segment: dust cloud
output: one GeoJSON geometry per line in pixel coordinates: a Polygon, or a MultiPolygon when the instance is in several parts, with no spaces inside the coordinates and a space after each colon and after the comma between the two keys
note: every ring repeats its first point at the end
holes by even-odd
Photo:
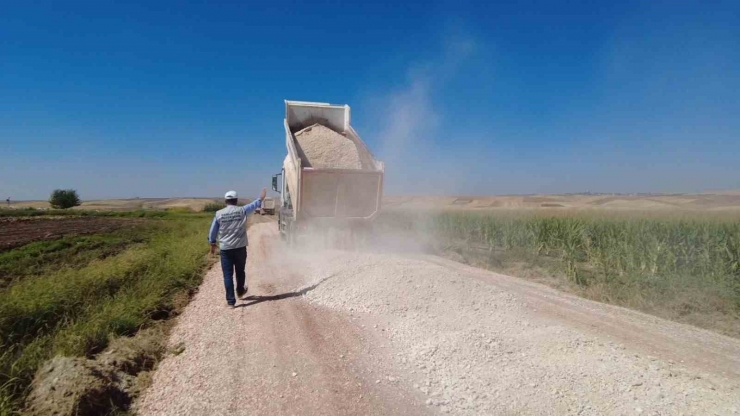
{"type": "Polygon", "coordinates": [[[458,186],[466,181],[465,175],[460,176],[461,170],[454,168],[454,162],[434,143],[445,120],[441,110],[439,93],[475,51],[477,42],[469,39],[455,39],[446,42],[438,59],[414,66],[408,71],[407,82],[401,89],[392,92],[378,102],[382,105],[381,115],[382,125],[379,131],[380,147],[378,157],[386,163],[386,193],[395,194],[427,194],[454,193],[458,186]]]}

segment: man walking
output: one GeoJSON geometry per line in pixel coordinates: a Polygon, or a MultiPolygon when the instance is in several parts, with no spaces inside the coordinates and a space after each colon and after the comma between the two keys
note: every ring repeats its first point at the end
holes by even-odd
{"type": "Polygon", "coordinates": [[[247,216],[259,208],[266,195],[266,188],[263,188],[259,198],[248,205],[241,207],[237,206],[238,196],[235,191],[230,191],[225,194],[226,207],[216,212],[213,222],[210,228],[208,239],[211,245],[211,253],[215,254],[217,246],[217,240],[220,244],[220,256],[226,294],[227,305],[234,307],[236,303],[233,278],[236,271],[236,296],[243,297],[247,292],[245,268],[246,264],[248,243],[246,229],[246,222],[247,216]]]}

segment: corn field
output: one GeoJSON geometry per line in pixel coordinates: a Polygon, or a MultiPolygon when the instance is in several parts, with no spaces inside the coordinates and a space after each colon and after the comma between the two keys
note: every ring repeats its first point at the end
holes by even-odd
{"type": "Polygon", "coordinates": [[[476,213],[454,211],[420,214],[391,210],[380,217],[380,224],[410,233],[426,235],[438,242],[487,248],[492,251],[518,251],[557,260],[560,274],[583,291],[599,286],[599,294],[589,297],[646,310],[659,303],[672,303],[678,314],[709,307],[722,310],[724,314],[740,318],[740,218],[736,215],[701,214],[677,215],[574,212],[553,214],[508,212],[476,213]]]}

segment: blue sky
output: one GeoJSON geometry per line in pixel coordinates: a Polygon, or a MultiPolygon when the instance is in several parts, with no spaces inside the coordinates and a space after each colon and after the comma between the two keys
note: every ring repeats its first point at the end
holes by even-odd
{"type": "Polygon", "coordinates": [[[84,199],[116,197],[219,196],[229,189],[252,195],[268,184],[284,158],[283,99],[351,104],[354,125],[377,156],[386,162],[386,190],[392,194],[492,194],[584,192],[688,192],[740,188],[740,2],[651,2],[531,1],[506,2],[457,0],[441,2],[247,2],[5,2],[0,13],[0,194],[17,199],[45,199],[53,188],[76,188],[84,199]]]}

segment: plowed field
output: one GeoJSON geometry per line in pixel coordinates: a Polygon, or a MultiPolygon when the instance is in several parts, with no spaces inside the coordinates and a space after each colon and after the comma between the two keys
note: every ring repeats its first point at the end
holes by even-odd
{"type": "Polygon", "coordinates": [[[137,223],[138,221],[129,219],[109,218],[83,217],[81,218],[12,218],[0,219],[0,251],[6,250],[24,245],[34,241],[56,239],[68,235],[91,234],[107,232],[137,223]]]}

